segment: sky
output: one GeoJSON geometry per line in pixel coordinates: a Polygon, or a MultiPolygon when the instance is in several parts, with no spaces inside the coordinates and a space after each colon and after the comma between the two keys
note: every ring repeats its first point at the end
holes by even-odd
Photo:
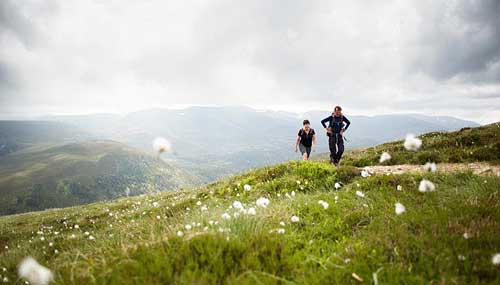
{"type": "Polygon", "coordinates": [[[494,0],[448,0],[328,1],[266,0],[244,1],[101,0],[0,0],[0,118],[31,117],[45,114],[124,113],[150,108],[201,105],[244,105],[257,108],[301,112],[316,109],[326,110],[340,104],[346,113],[360,115],[400,113],[420,113],[432,115],[448,115],[483,123],[500,122],[500,1],[494,0]]]}

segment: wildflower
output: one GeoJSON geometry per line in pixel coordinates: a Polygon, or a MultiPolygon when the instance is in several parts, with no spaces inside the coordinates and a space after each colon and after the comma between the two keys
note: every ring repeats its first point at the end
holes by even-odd
{"type": "Polygon", "coordinates": [[[299,220],[299,217],[295,216],[292,216],[291,219],[291,221],[295,223],[295,222],[299,222],[300,218],[299,220]]]}
{"type": "Polygon", "coordinates": [[[387,152],[383,152],[380,157],[380,158],[379,162],[382,163],[391,159],[391,155],[387,152]]]}
{"type": "Polygon", "coordinates": [[[357,196],[362,197],[362,198],[366,196],[365,195],[364,193],[360,191],[357,191],[355,192],[357,196]]]}
{"type": "Polygon", "coordinates": [[[256,209],[253,207],[252,207],[248,209],[246,213],[249,215],[256,215],[256,209]]]}
{"type": "Polygon", "coordinates": [[[282,226],[285,226],[285,223],[282,221],[281,220],[279,224],[282,226]]]}
{"type": "Polygon", "coordinates": [[[295,191],[292,191],[291,194],[292,197],[295,197],[296,195],[295,191]]]}
{"type": "Polygon", "coordinates": [[[470,234],[466,232],[463,234],[463,236],[465,239],[469,239],[470,238],[470,234]]]}
{"type": "Polygon", "coordinates": [[[317,202],[319,203],[317,204],[321,204],[319,205],[323,206],[324,209],[328,209],[329,205],[328,203],[322,200],[321,200],[317,202]]]}
{"type": "Polygon", "coordinates": [[[434,191],[435,189],[435,185],[431,182],[425,179],[424,179],[420,182],[418,190],[421,192],[434,191]]]}
{"type": "Polygon", "coordinates": [[[406,137],[404,144],[405,149],[411,151],[416,151],[421,147],[422,143],[422,141],[414,136],[413,134],[408,134],[406,137]]]}
{"type": "Polygon", "coordinates": [[[199,206],[203,205],[202,204],[202,202],[201,201],[197,201],[196,205],[199,206]]]}
{"type": "Polygon", "coordinates": [[[184,236],[184,233],[183,232],[179,230],[177,233],[177,236],[180,237],[184,236]]]}
{"type": "Polygon", "coordinates": [[[436,163],[432,162],[433,163],[429,162],[428,162],[423,166],[424,170],[425,170],[429,172],[435,172],[437,171],[437,167],[436,163]]]}
{"type": "Polygon", "coordinates": [[[84,235],[89,236],[90,234],[87,230],[84,234],[84,235]]]}
{"type": "Polygon", "coordinates": [[[243,188],[244,188],[245,191],[250,191],[251,190],[251,186],[247,184],[245,184],[243,188]]]}
{"type": "Polygon", "coordinates": [[[464,261],[466,259],[464,255],[458,255],[458,259],[461,261],[464,261]]]}
{"type": "Polygon", "coordinates": [[[500,253],[497,253],[493,255],[491,260],[494,266],[495,265],[500,265],[500,253]]]}
{"type": "Polygon", "coordinates": [[[79,229],[79,225],[77,224],[75,224],[74,227],[74,229],[79,229]]]}
{"type": "Polygon", "coordinates": [[[258,206],[263,208],[267,208],[268,204],[269,206],[270,200],[264,197],[261,197],[257,199],[256,204],[258,206]]]}
{"type": "Polygon", "coordinates": [[[295,182],[299,185],[302,183],[300,182],[302,181],[298,180],[295,182]]]}
{"type": "Polygon", "coordinates": [[[233,207],[234,208],[240,210],[244,209],[243,208],[243,206],[241,202],[239,201],[234,201],[232,205],[233,207]]]}
{"type": "Polygon", "coordinates": [[[221,217],[226,220],[232,219],[231,218],[230,214],[226,213],[224,213],[221,217]]]}
{"type": "Polygon", "coordinates": [[[48,284],[53,280],[53,275],[51,271],[47,268],[39,264],[36,260],[31,257],[26,257],[28,258],[23,259],[19,266],[18,271],[19,276],[27,280],[32,284],[39,285],[43,285],[48,284]]]}
{"type": "Polygon", "coordinates": [[[235,212],[234,214],[233,212],[233,217],[236,218],[237,218],[241,215],[240,214],[239,212],[235,212]]]}
{"type": "Polygon", "coordinates": [[[95,237],[91,235],[87,238],[90,240],[95,240],[95,237]]]}
{"type": "Polygon", "coordinates": [[[185,227],[186,230],[191,230],[192,228],[193,227],[189,224],[186,224],[185,227]]]}
{"type": "Polygon", "coordinates": [[[405,206],[398,202],[396,203],[395,204],[395,212],[398,216],[399,215],[405,212],[406,210],[405,206]]]}
{"type": "Polygon", "coordinates": [[[397,191],[402,191],[402,186],[401,185],[397,185],[397,189],[396,187],[397,191]]]}
{"type": "Polygon", "coordinates": [[[164,152],[168,152],[171,150],[171,146],[170,142],[163,138],[159,137],[153,141],[153,148],[158,154],[162,154],[164,152]]]}
{"type": "Polygon", "coordinates": [[[279,234],[284,234],[285,233],[285,229],[283,228],[279,228],[275,231],[279,234]]]}
{"type": "MultiPolygon", "coordinates": [[[[158,215],[157,214],[156,219],[160,220],[162,218],[160,217],[162,216],[158,215]]],[[[113,226],[111,225],[110,225],[111,227],[113,226]]]]}
{"type": "Polygon", "coordinates": [[[208,207],[206,206],[202,206],[201,209],[201,211],[207,211],[208,209],[208,207]]]}
{"type": "Polygon", "coordinates": [[[334,185],[335,189],[337,189],[337,190],[341,188],[342,187],[340,183],[336,182],[334,185]]]}

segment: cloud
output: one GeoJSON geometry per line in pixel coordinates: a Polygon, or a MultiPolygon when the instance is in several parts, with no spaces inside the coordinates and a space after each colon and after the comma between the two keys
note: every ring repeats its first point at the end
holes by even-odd
{"type": "Polygon", "coordinates": [[[11,90],[0,95],[0,112],[69,113],[94,112],[118,112],[178,104],[242,104],[254,106],[294,106],[296,110],[341,104],[352,112],[362,113],[421,112],[461,116],[475,115],[474,119],[485,121],[500,120],[492,106],[498,106],[498,97],[486,95],[500,93],[500,26],[498,1],[403,1],[393,0],[380,3],[361,1],[224,1],[99,1],[53,0],[48,6],[36,1],[7,1],[1,1],[0,32],[0,90],[11,90]]]}

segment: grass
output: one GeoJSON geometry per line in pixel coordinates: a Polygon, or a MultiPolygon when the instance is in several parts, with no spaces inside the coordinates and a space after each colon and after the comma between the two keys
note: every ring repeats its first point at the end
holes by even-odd
{"type": "Polygon", "coordinates": [[[7,269],[1,275],[15,284],[22,284],[16,273],[16,267],[23,257],[31,255],[54,272],[56,284],[326,284],[357,284],[351,274],[356,273],[368,285],[376,278],[380,284],[499,284],[500,268],[491,263],[492,254],[500,251],[500,197],[498,193],[500,177],[474,175],[470,173],[381,175],[361,179],[357,168],[346,166],[336,169],[322,162],[292,162],[259,169],[196,189],[134,197],[76,207],[10,216],[0,218],[0,266],[7,269]],[[235,200],[240,201],[246,208],[253,207],[258,197],[267,197],[271,201],[267,208],[257,208],[257,215],[232,216],[238,211],[230,207],[235,200]],[[424,178],[434,181],[438,190],[428,193],[417,192],[418,183],[424,178]],[[401,202],[408,210],[400,216],[394,213],[395,202],[401,202]],[[327,210],[318,204],[319,199],[330,203],[327,210]],[[334,182],[342,182],[344,187],[335,191],[334,182]],[[222,219],[221,215],[227,212],[233,217],[229,220],[222,219]],[[299,216],[300,222],[291,223],[291,215],[299,216]],[[249,192],[243,189],[245,183],[253,186],[249,192]],[[357,196],[356,191],[366,193],[364,198],[357,196]],[[96,240],[88,240],[87,230],[96,240]],[[401,185],[404,191],[396,191],[397,185],[401,185]],[[282,234],[276,232],[280,228],[286,231],[282,234]],[[186,224],[193,226],[190,230],[185,229],[186,224]],[[176,234],[183,230],[182,238],[176,234]],[[464,232],[471,237],[465,240],[464,232]]]}
{"type": "MultiPolygon", "coordinates": [[[[391,160],[382,163],[387,165],[410,164],[423,164],[429,161],[438,163],[442,163],[487,162],[494,164],[500,164],[500,123],[494,123],[489,125],[476,128],[465,128],[459,131],[453,132],[436,132],[425,134],[419,137],[423,140],[422,148],[417,152],[409,152],[404,149],[402,141],[392,142],[364,149],[347,152],[343,161],[343,165],[348,165],[361,167],[379,164],[379,158],[383,151],[389,152],[392,157],[391,160]]],[[[325,156],[321,158],[325,161],[325,156]]]]}

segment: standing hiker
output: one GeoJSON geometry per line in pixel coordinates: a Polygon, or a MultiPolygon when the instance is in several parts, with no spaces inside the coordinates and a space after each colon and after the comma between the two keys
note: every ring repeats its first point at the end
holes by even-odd
{"type": "Polygon", "coordinates": [[[340,106],[336,106],[332,115],[322,120],[321,123],[325,129],[329,138],[330,162],[336,166],[338,166],[341,158],[344,151],[344,142],[343,133],[346,131],[350,124],[350,122],[342,113],[342,109],[340,106]],[[326,122],[330,122],[327,127],[326,122]]]}
{"type": "Polygon", "coordinates": [[[303,157],[303,160],[308,160],[311,152],[311,150],[315,151],[315,133],[314,129],[310,128],[310,124],[309,120],[304,120],[303,123],[303,127],[299,130],[295,146],[295,152],[297,152],[299,148],[303,157]]]}

